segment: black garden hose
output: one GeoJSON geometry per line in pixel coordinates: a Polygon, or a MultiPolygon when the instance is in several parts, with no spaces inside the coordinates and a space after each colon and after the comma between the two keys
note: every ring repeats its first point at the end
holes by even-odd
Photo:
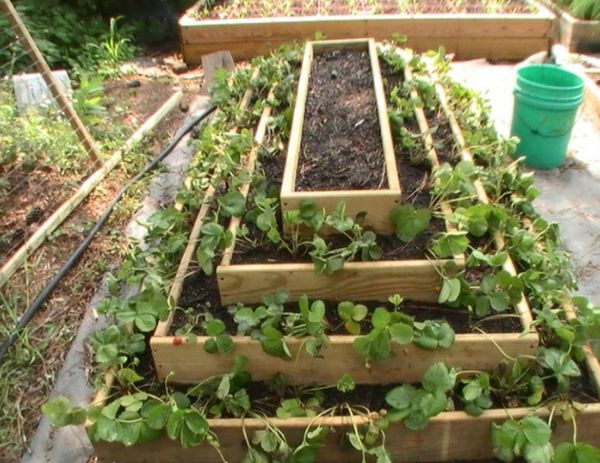
{"type": "Polygon", "coordinates": [[[128,182],[118,193],[106,208],[94,226],[88,233],[84,240],[70,256],[60,269],[53,277],[26,310],[19,320],[13,332],[8,338],[4,340],[0,346],[0,365],[2,364],[5,356],[17,339],[22,330],[27,326],[34,316],[44,304],[73,266],[87,249],[93,241],[98,232],[106,222],[115,207],[130,187],[148,173],[157,167],[164,158],[169,155],[186,134],[215,111],[216,106],[211,106],[194,118],[182,129],[180,134],[175,137],[163,150],[160,154],[146,165],[144,169],[128,182]]]}

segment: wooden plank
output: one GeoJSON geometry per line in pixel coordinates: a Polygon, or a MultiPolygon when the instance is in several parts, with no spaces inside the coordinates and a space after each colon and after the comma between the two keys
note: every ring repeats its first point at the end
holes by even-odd
{"type": "MultiPolygon", "coordinates": [[[[428,65],[429,71],[435,82],[435,88],[438,99],[450,124],[454,140],[461,153],[462,160],[470,162],[474,162],[473,157],[468,147],[463,134],[456,117],[449,104],[444,87],[442,86],[429,61],[428,65]]],[[[529,305],[524,295],[515,308],[521,319],[524,330],[535,330],[532,325],[533,319],[529,305]]],[[[490,200],[481,181],[477,179],[473,182],[479,201],[484,204],[489,204],[490,200]]],[[[503,269],[515,277],[518,273],[510,254],[503,265],[503,269]]],[[[494,239],[497,250],[501,250],[505,248],[505,242],[504,237],[501,232],[497,231],[494,234],[494,239]]]]}
{"type": "MultiPolygon", "coordinates": [[[[427,427],[420,431],[410,431],[400,423],[392,424],[386,431],[386,448],[390,451],[392,459],[395,463],[428,462],[447,462],[461,460],[479,460],[493,458],[490,432],[492,423],[501,423],[509,418],[520,419],[531,414],[547,419],[550,413],[548,409],[517,408],[508,410],[498,409],[488,410],[478,417],[472,417],[463,412],[443,412],[429,421],[427,427]]],[[[223,461],[216,451],[207,444],[192,448],[184,449],[176,442],[164,436],[155,441],[130,447],[113,443],[94,443],[94,449],[100,460],[124,463],[139,463],[151,461],[155,463],[198,463],[219,463],[223,461]]],[[[369,422],[367,417],[355,417],[352,422],[350,417],[329,416],[318,418],[267,419],[268,423],[283,431],[291,446],[296,446],[301,442],[306,428],[320,426],[333,427],[335,432],[330,433],[323,447],[319,450],[315,461],[322,463],[360,463],[362,459],[360,452],[340,443],[340,436],[351,429],[352,423],[359,425],[369,422]]],[[[251,439],[255,430],[265,429],[265,419],[219,419],[209,420],[210,429],[218,436],[220,450],[228,461],[241,462],[246,452],[243,429],[251,439]]],[[[577,440],[600,447],[600,403],[588,404],[577,416],[577,440]]],[[[556,445],[562,442],[571,442],[573,438],[573,424],[569,421],[565,421],[554,415],[552,441],[556,445]]]]}
{"type": "Polygon", "coordinates": [[[556,4],[551,0],[537,0],[557,15],[554,28],[553,35],[554,40],[560,43],[573,52],[595,52],[600,46],[600,21],[596,20],[583,20],[573,17],[569,11],[556,4]]]}
{"type": "MultiPolygon", "coordinates": [[[[432,174],[440,167],[439,158],[435,149],[431,132],[423,107],[415,105],[414,112],[424,145],[427,152],[427,156],[432,166],[432,174]]],[[[446,229],[451,232],[456,231],[456,228],[450,223],[450,218],[454,212],[448,201],[441,201],[440,208],[445,220],[446,229]]],[[[407,52],[404,76],[406,82],[410,82],[414,78],[410,64],[411,53],[407,52]]],[[[420,98],[415,87],[412,87],[410,94],[412,99],[416,101],[420,98]]],[[[455,259],[464,258],[464,255],[456,255],[455,259]]],[[[440,179],[436,179],[436,184],[440,183],[440,179]]]]}
{"type": "Polygon", "coordinates": [[[208,338],[199,336],[196,343],[174,344],[174,337],[154,337],[149,341],[159,380],[168,379],[169,383],[195,384],[211,376],[224,374],[232,370],[237,356],[244,355],[248,360],[247,367],[255,381],[269,380],[278,373],[283,373],[290,384],[334,384],[345,373],[350,373],[357,384],[390,384],[419,382],[429,365],[440,361],[459,369],[489,371],[506,359],[505,354],[514,357],[521,355],[535,355],[538,347],[538,336],[534,334],[522,336],[518,333],[498,334],[458,334],[451,349],[423,350],[412,344],[404,346],[392,345],[396,356],[373,363],[368,370],[365,366],[365,359],[355,352],[352,344],[357,337],[348,335],[330,335],[331,344],[322,350],[322,358],[311,358],[304,349],[306,339],[289,337],[286,342],[294,359],[288,361],[267,355],[258,342],[247,336],[233,336],[235,348],[231,354],[209,354],[204,349],[204,344],[208,338]]]}
{"type": "MultiPolygon", "coordinates": [[[[453,36],[447,37],[412,36],[408,37],[407,45],[416,52],[422,52],[443,47],[450,53],[454,53],[457,59],[468,59],[485,58],[493,60],[502,60],[517,61],[522,60],[542,50],[548,49],[551,44],[551,39],[547,37],[514,37],[492,36],[482,36],[460,37],[453,36]]],[[[244,60],[269,53],[281,45],[295,40],[291,38],[279,39],[256,37],[252,38],[243,38],[225,44],[219,39],[207,39],[200,43],[183,43],[182,53],[186,62],[191,65],[199,65],[203,54],[209,53],[225,49],[231,52],[235,59],[244,60]]],[[[389,39],[392,37],[379,34],[368,34],[379,40],[389,39]]],[[[320,27],[317,31],[323,31],[329,37],[335,38],[340,36],[328,32],[320,27]]],[[[347,33],[351,37],[365,34],[347,33]]]]}
{"type": "Polygon", "coordinates": [[[377,46],[373,39],[369,39],[368,44],[371,67],[374,89],[377,105],[380,133],[385,160],[388,189],[397,192],[400,198],[401,192],[399,177],[402,173],[398,171],[394,151],[394,146],[389,119],[388,111],[381,72],[379,62],[377,46]]]}
{"type": "Polygon", "coordinates": [[[120,163],[122,156],[143,139],[145,135],[152,131],[173,108],[178,105],[182,97],[182,91],[177,91],[141,126],[137,130],[123,145],[121,149],[115,152],[103,165],[84,181],[75,193],[56,210],[10,258],[0,269],[0,287],[4,285],[10,277],[25,261],[46,239],[77,207],[114,168],[120,163]]]}
{"type": "Polygon", "coordinates": [[[446,261],[409,260],[399,261],[351,262],[345,264],[343,269],[333,275],[325,275],[315,272],[313,263],[254,264],[223,266],[217,268],[218,285],[222,304],[227,305],[239,302],[250,303],[260,303],[264,294],[273,293],[283,287],[289,291],[289,300],[293,301],[305,294],[318,299],[363,301],[374,300],[385,301],[390,296],[397,293],[406,299],[427,302],[436,302],[438,289],[441,285],[441,278],[436,267],[443,265],[446,261]]]}
{"type": "Polygon", "coordinates": [[[305,46],[301,71],[298,84],[297,93],[289,139],[286,160],[282,182],[281,191],[282,197],[293,192],[295,188],[295,182],[303,128],[304,116],[313,57],[313,46],[312,42],[308,42],[305,46]]]}
{"type": "Polygon", "coordinates": [[[378,39],[400,33],[412,37],[463,37],[549,38],[552,25],[552,18],[539,15],[497,15],[424,14],[418,15],[340,16],[265,18],[232,19],[226,20],[195,20],[191,18],[183,18],[179,23],[184,44],[190,44],[221,40],[223,45],[245,39],[278,40],[291,41],[299,38],[312,39],[316,31],[320,31],[329,39],[347,39],[369,37],[378,39]]]}
{"type": "MultiPolygon", "coordinates": [[[[283,210],[298,209],[300,204],[303,200],[309,200],[315,203],[318,207],[330,212],[334,211],[337,205],[343,201],[346,205],[346,216],[353,217],[362,212],[367,212],[363,225],[367,226],[378,233],[391,234],[394,228],[391,218],[391,210],[401,202],[399,192],[387,190],[365,190],[359,191],[348,190],[344,191],[330,191],[296,192],[289,194],[281,194],[281,205],[283,210]]],[[[288,231],[284,223],[284,231],[288,231]]]]}
{"type": "Polygon", "coordinates": [[[64,93],[60,84],[54,75],[22,20],[10,0],[2,0],[0,3],[0,9],[5,13],[7,18],[17,33],[17,36],[23,47],[33,61],[37,70],[41,74],[53,97],[57,104],[72,127],[80,141],[86,150],[89,157],[96,163],[101,165],[102,161],[98,147],[95,141],[79,117],[71,102],[64,93]]]}
{"type": "MultiPolygon", "coordinates": [[[[260,120],[255,132],[254,142],[255,143],[250,152],[245,158],[244,169],[247,172],[249,180],[253,178],[258,152],[262,145],[264,140],[268,124],[271,116],[272,108],[269,104],[266,104],[262,112],[260,120]]],[[[241,217],[232,217],[229,224],[228,229],[232,237],[232,242],[223,252],[223,256],[221,261],[221,265],[229,265],[231,261],[235,247],[237,234],[241,221],[241,217]]],[[[247,183],[243,183],[239,190],[243,197],[245,202],[247,199],[251,184],[251,180],[247,183]]],[[[275,97],[272,89],[267,96],[267,101],[272,101],[275,97]]]]}

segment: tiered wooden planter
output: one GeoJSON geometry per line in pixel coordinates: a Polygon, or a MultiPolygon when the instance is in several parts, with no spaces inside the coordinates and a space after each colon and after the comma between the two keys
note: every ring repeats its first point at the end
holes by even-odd
{"type": "MultiPolygon", "coordinates": [[[[234,337],[235,351],[231,354],[207,354],[202,347],[207,338],[199,336],[196,343],[176,342],[174,337],[168,335],[172,318],[159,325],[150,343],[158,374],[161,379],[170,374],[169,383],[195,383],[208,377],[229,372],[236,355],[245,355],[248,359],[247,367],[254,380],[269,379],[275,373],[283,373],[292,383],[311,383],[332,384],[344,373],[350,373],[358,384],[383,384],[418,381],[430,363],[441,360],[457,368],[489,370],[505,359],[504,355],[534,354],[538,345],[538,335],[533,330],[525,334],[459,334],[452,348],[447,350],[423,351],[411,345],[397,348],[395,358],[374,363],[369,371],[364,367],[364,359],[355,354],[352,347],[353,336],[331,336],[331,345],[323,349],[324,359],[312,359],[302,352],[300,339],[287,340],[294,359],[288,362],[266,355],[259,344],[247,337],[234,337]]],[[[518,419],[532,413],[547,417],[550,412],[545,409],[518,408],[509,410],[493,409],[476,418],[461,412],[445,412],[431,419],[424,430],[416,432],[407,430],[402,424],[393,424],[386,432],[386,446],[395,462],[437,462],[492,458],[490,431],[492,423],[499,423],[510,418],[518,419]]],[[[127,448],[120,444],[94,443],[96,453],[102,460],[132,463],[143,462],[169,463],[173,461],[184,463],[201,461],[206,463],[221,462],[221,457],[207,445],[184,450],[179,443],[164,437],[152,442],[127,448]]],[[[328,426],[334,428],[315,460],[321,463],[358,462],[362,460],[360,453],[341,443],[343,435],[355,425],[367,422],[365,417],[324,417],[318,418],[269,419],[268,422],[283,432],[292,446],[299,445],[307,427],[328,426]]],[[[265,428],[266,422],[261,419],[210,419],[209,426],[218,438],[222,454],[230,463],[241,461],[246,451],[244,433],[251,437],[253,431],[265,428]]],[[[600,446],[600,403],[588,404],[577,416],[578,440],[600,446]]],[[[181,283],[187,271],[204,216],[201,210],[170,294],[176,302],[181,292],[181,283]]],[[[436,89],[450,123],[463,159],[471,159],[452,111],[447,104],[443,87],[439,84],[436,89]]],[[[439,166],[423,109],[416,108],[416,116],[434,167],[439,166]]],[[[553,439],[557,442],[571,441],[572,425],[555,417],[553,439]]],[[[588,348],[586,356],[590,376],[598,389],[600,385],[600,365],[588,348]]],[[[362,294],[339,293],[335,291],[352,291],[351,285],[344,285],[325,294],[325,288],[316,288],[328,297],[349,299],[362,294]]],[[[528,330],[532,320],[527,302],[523,300],[517,307],[524,328],[528,330]]],[[[270,114],[268,106],[264,111],[254,139],[260,140],[270,114]]],[[[435,290],[427,286],[419,292],[427,301],[437,298],[435,290]]],[[[97,404],[105,400],[113,379],[109,374],[106,388],[96,399],[97,404]]],[[[396,286],[390,293],[387,287],[380,289],[382,296],[404,292],[396,286]]],[[[482,201],[488,200],[479,182],[475,186],[482,201]]],[[[505,265],[506,270],[515,275],[515,268],[510,258],[505,265]]],[[[247,163],[253,167],[256,156],[254,149],[248,156],[247,163]]],[[[497,246],[503,248],[503,238],[499,234],[495,237],[497,246]]],[[[417,288],[422,282],[415,281],[406,287],[417,288]]],[[[247,266],[250,275],[255,267],[247,266]]],[[[376,267],[377,263],[362,263],[376,267]]],[[[287,285],[294,282],[282,279],[287,285]]],[[[314,290],[307,293],[314,297],[314,290]]],[[[411,78],[409,68],[406,77],[411,78]]]]}
{"type": "Polygon", "coordinates": [[[202,55],[221,50],[229,50],[236,59],[247,59],[269,52],[281,44],[299,40],[311,40],[318,31],[328,39],[344,39],[370,37],[380,40],[390,39],[395,34],[402,34],[408,37],[407,46],[419,52],[445,47],[449,52],[455,53],[459,59],[485,58],[500,60],[520,60],[550,47],[554,14],[538,4],[533,2],[539,12],[528,14],[444,14],[329,16],[261,18],[247,19],[199,20],[194,17],[205,1],[201,0],[186,12],[179,22],[181,47],[184,59],[190,65],[200,64],[202,55]]]}
{"type": "Polygon", "coordinates": [[[537,0],[557,15],[554,26],[554,41],[563,45],[573,52],[600,52],[600,21],[596,20],[582,20],[574,17],[565,10],[551,0],[537,0]]]}
{"type": "MultiPolygon", "coordinates": [[[[228,355],[216,355],[207,353],[204,348],[207,337],[198,337],[196,343],[178,342],[169,333],[171,320],[160,324],[150,343],[159,379],[169,375],[169,382],[188,383],[198,381],[207,376],[221,374],[231,369],[238,354],[248,357],[248,367],[256,380],[268,379],[277,373],[283,373],[293,381],[302,383],[307,382],[333,383],[345,372],[350,372],[358,383],[383,384],[419,380],[431,362],[442,361],[465,369],[490,369],[504,359],[501,349],[510,355],[525,353],[533,354],[537,349],[539,341],[537,333],[528,331],[532,320],[527,302],[523,300],[517,307],[524,333],[457,334],[453,348],[425,351],[413,345],[396,347],[396,357],[375,363],[369,371],[365,367],[363,358],[355,352],[352,346],[355,336],[330,336],[331,345],[323,350],[324,358],[314,359],[303,352],[303,339],[289,338],[288,343],[294,361],[287,361],[265,355],[259,342],[243,336],[234,336],[235,351],[228,355]]],[[[427,260],[356,262],[347,263],[341,271],[329,276],[316,273],[312,263],[230,264],[235,249],[234,245],[224,253],[223,260],[216,270],[222,305],[240,302],[249,303],[260,303],[263,295],[285,288],[293,301],[306,294],[311,298],[360,301],[378,300],[386,301],[389,296],[397,293],[407,299],[426,302],[436,302],[441,281],[438,268],[448,260],[427,260]]],[[[425,116],[421,108],[415,108],[416,116],[434,168],[439,165],[425,116]]],[[[228,227],[235,236],[240,220],[234,217],[228,227]]],[[[445,202],[441,209],[447,218],[453,211],[445,202]]],[[[300,79],[298,94],[305,93],[306,80],[300,79]]],[[[310,61],[313,44],[309,43],[305,57],[310,61]]],[[[464,265],[464,256],[456,256],[455,260],[459,266],[464,265]]],[[[188,262],[182,262],[181,275],[186,275],[188,262]]],[[[512,273],[516,273],[511,262],[506,268],[512,273]]],[[[257,133],[266,121],[261,119],[257,133]]],[[[252,154],[249,158],[253,167],[255,158],[252,154]]],[[[303,114],[297,107],[296,116],[303,114]]],[[[340,46],[339,41],[329,46],[340,46]]]]}

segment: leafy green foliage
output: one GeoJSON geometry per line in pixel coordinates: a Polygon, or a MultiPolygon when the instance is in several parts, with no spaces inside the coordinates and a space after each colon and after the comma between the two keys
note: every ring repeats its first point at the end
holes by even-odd
{"type": "Polygon", "coordinates": [[[411,318],[399,312],[390,312],[382,307],[377,307],[373,313],[371,318],[372,330],[364,336],[359,336],[354,340],[353,345],[356,352],[365,357],[368,366],[371,361],[376,361],[388,358],[394,355],[391,345],[392,342],[402,345],[412,342],[414,336],[411,318]]]}
{"type": "Polygon", "coordinates": [[[396,207],[392,212],[391,218],[395,228],[395,234],[398,239],[404,242],[410,242],[418,235],[428,229],[431,218],[431,212],[427,209],[416,209],[410,204],[405,204],[396,207]]]}
{"type": "Polygon", "coordinates": [[[489,409],[493,404],[491,397],[491,389],[490,378],[487,373],[480,373],[474,377],[461,380],[463,386],[461,392],[461,398],[465,406],[465,412],[473,416],[478,416],[482,414],[485,409],[489,409]]]}
{"type": "Polygon", "coordinates": [[[553,463],[600,463],[600,450],[586,443],[566,443],[566,442],[558,445],[555,450],[555,454],[553,459],[553,463]]]}
{"type": "Polygon", "coordinates": [[[349,301],[343,301],[338,304],[338,314],[344,322],[344,327],[350,334],[359,335],[361,331],[360,323],[365,319],[368,313],[368,308],[362,304],[355,304],[349,301]]]}
{"type": "Polygon", "coordinates": [[[49,401],[42,405],[42,410],[44,414],[48,416],[51,422],[55,426],[81,425],[86,421],[86,410],[80,407],[71,407],[70,401],[65,396],[60,396],[49,401]]]}
{"type": "Polygon", "coordinates": [[[570,357],[568,353],[554,348],[540,348],[538,355],[539,360],[541,364],[552,376],[556,381],[561,392],[566,392],[570,386],[570,378],[581,376],[581,372],[578,366],[570,357]]]}
{"type": "Polygon", "coordinates": [[[443,363],[439,362],[430,366],[423,376],[421,389],[411,385],[403,385],[393,389],[386,394],[385,400],[390,407],[389,418],[393,422],[402,421],[408,429],[416,431],[425,428],[429,419],[437,415],[446,409],[448,405],[447,393],[453,389],[456,379],[456,375],[453,369],[448,369],[443,363]]]}
{"type": "Polygon", "coordinates": [[[505,462],[512,462],[517,457],[523,457],[527,463],[551,463],[554,452],[550,440],[552,431],[546,422],[535,416],[528,416],[519,421],[513,420],[507,420],[501,425],[493,424],[491,437],[493,445],[494,453],[499,459],[505,462]]]}

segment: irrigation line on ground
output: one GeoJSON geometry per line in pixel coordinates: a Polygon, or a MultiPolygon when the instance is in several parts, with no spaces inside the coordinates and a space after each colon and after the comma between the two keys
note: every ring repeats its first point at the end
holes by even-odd
{"type": "MultiPolygon", "coordinates": [[[[0,346],[0,366],[6,354],[17,339],[20,333],[27,325],[67,274],[71,268],[79,259],[93,241],[97,233],[107,221],[114,208],[122,198],[130,187],[151,171],[156,168],[163,159],[170,154],[180,141],[196,126],[216,110],[216,106],[212,105],[193,119],[181,131],[167,146],[167,147],[121,189],[107,207],[92,229],[88,233],[85,239],[69,257],[65,263],[31,304],[19,320],[12,334],[0,346]]],[[[182,95],[180,91],[168,101],[179,101],[182,95]]],[[[154,121],[155,126],[168,111],[163,114],[161,118],[154,121]]]]}
{"type": "Polygon", "coordinates": [[[182,97],[182,92],[178,91],[149,119],[127,140],[121,149],[117,151],[97,170],[81,185],[74,195],[54,212],[38,229],[29,239],[0,269],[0,287],[4,285],[10,277],[25,261],[30,254],[42,244],[45,240],[95,188],[120,162],[124,153],[128,151],[159,123],[165,115],[178,105],[182,97]]]}

